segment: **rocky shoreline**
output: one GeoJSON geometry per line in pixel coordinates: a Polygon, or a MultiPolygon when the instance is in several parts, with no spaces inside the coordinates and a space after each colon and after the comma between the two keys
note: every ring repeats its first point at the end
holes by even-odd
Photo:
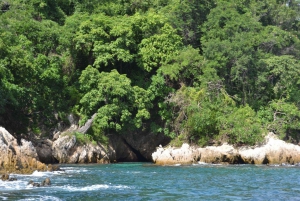
{"type": "Polygon", "coordinates": [[[265,141],[260,145],[253,147],[249,147],[247,146],[236,148],[232,145],[224,144],[220,146],[210,146],[203,148],[191,146],[187,144],[183,144],[181,148],[167,147],[168,148],[158,147],[157,150],[152,155],[153,162],[158,165],[190,164],[197,163],[214,163],[237,164],[296,164],[300,163],[300,146],[288,143],[278,139],[273,133],[269,133],[265,138],[265,141]]]}
{"type": "Polygon", "coordinates": [[[68,128],[57,130],[51,138],[37,139],[32,139],[31,141],[27,141],[24,139],[16,139],[4,128],[0,126],[0,150],[2,154],[0,154],[0,174],[13,173],[30,174],[36,170],[41,171],[50,171],[55,170],[59,167],[51,164],[59,164],[66,163],[70,164],[83,163],[98,163],[103,164],[117,162],[126,162],[151,161],[151,155],[159,144],[166,144],[164,135],[159,135],[149,132],[141,134],[137,132],[130,133],[126,135],[113,134],[109,135],[109,139],[108,143],[104,145],[98,142],[98,143],[92,142],[83,144],[77,141],[75,134],[77,131],[83,136],[92,124],[88,122],[85,126],[79,127],[78,122],[70,120],[70,127],[68,128]]]}
{"type": "Polygon", "coordinates": [[[19,143],[5,128],[0,127],[0,174],[13,173],[30,174],[35,171],[51,171],[56,170],[60,167],[51,164],[58,163],[105,163],[118,162],[151,161],[158,165],[190,164],[199,163],[214,163],[237,164],[296,164],[300,163],[300,146],[288,143],[278,139],[274,134],[270,133],[266,136],[264,142],[259,145],[253,147],[245,146],[237,148],[228,144],[224,144],[220,146],[208,146],[203,148],[184,144],[180,148],[172,147],[162,147],[161,145],[155,149],[158,143],[163,141],[163,137],[157,137],[159,140],[152,138],[151,134],[139,139],[133,134],[128,135],[126,139],[121,136],[115,135],[111,136],[109,143],[105,147],[99,143],[81,145],[76,142],[76,136],[58,132],[52,140],[48,139],[41,140],[35,143],[21,139],[19,143]]]}

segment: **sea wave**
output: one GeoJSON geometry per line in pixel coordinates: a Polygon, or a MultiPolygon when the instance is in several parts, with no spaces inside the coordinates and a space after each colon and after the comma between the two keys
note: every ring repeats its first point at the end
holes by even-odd
{"type": "Polygon", "coordinates": [[[39,177],[43,177],[48,176],[53,174],[53,172],[43,172],[35,171],[30,175],[29,176],[39,177]]]}
{"type": "Polygon", "coordinates": [[[15,181],[11,181],[7,182],[3,181],[0,181],[0,189],[5,190],[18,190],[25,189],[29,188],[27,186],[27,182],[19,180],[15,181]]]}
{"type": "Polygon", "coordinates": [[[77,187],[66,185],[68,186],[62,186],[61,188],[65,190],[72,191],[93,191],[101,189],[127,189],[131,188],[129,186],[121,185],[114,185],[100,184],[96,184],[98,185],[94,185],[82,187],[77,187]]]}
{"type": "Polygon", "coordinates": [[[80,168],[68,167],[63,167],[65,168],[61,168],[64,172],[71,173],[77,173],[88,172],[88,170],[84,168],[80,168]]]}

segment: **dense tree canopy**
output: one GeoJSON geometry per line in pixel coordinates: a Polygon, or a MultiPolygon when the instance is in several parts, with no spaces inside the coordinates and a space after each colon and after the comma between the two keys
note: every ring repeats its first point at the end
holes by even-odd
{"type": "Polygon", "coordinates": [[[203,0],[105,0],[101,1],[65,0],[0,0],[0,125],[4,126],[17,135],[30,132],[38,133],[54,127],[60,121],[65,121],[67,115],[72,112],[79,116],[82,124],[96,113],[92,135],[104,135],[108,133],[119,133],[123,134],[148,127],[155,133],[163,133],[178,142],[185,141],[201,145],[226,141],[235,144],[253,144],[262,139],[264,134],[270,131],[287,140],[298,142],[300,138],[300,4],[300,0],[203,0]]]}

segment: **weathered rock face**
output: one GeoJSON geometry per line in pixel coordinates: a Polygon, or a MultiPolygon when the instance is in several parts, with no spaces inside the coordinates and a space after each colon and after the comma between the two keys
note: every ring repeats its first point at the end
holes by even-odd
{"type": "Polygon", "coordinates": [[[96,144],[98,145],[87,144],[89,145],[77,145],[75,136],[65,135],[60,135],[58,139],[57,140],[53,142],[52,149],[52,156],[60,163],[108,163],[113,160],[115,160],[115,154],[112,149],[111,147],[105,148],[103,146],[96,144]]]}
{"type": "Polygon", "coordinates": [[[132,149],[125,141],[120,135],[110,135],[109,138],[109,143],[112,148],[113,148],[115,155],[115,160],[119,162],[124,162],[129,161],[134,162],[139,161],[139,159],[137,155],[132,150],[132,149]]]}
{"type": "Polygon", "coordinates": [[[203,148],[199,148],[197,149],[200,155],[198,156],[200,162],[209,163],[231,163],[231,164],[240,162],[239,159],[238,150],[236,150],[233,146],[226,144],[221,145],[223,146],[210,146],[203,148]]]}
{"type": "Polygon", "coordinates": [[[274,164],[279,164],[284,163],[295,164],[300,162],[300,146],[284,142],[284,141],[277,139],[277,138],[274,134],[270,133],[265,139],[265,144],[262,146],[254,148],[255,149],[249,148],[243,148],[239,150],[239,153],[241,157],[241,159],[247,163],[258,164],[267,164],[265,163],[274,164]]]}
{"type": "Polygon", "coordinates": [[[25,140],[21,138],[20,144],[18,144],[16,139],[4,128],[0,127],[0,169],[4,172],[8,172],[30,173],[36,170],[41,170],[43,171],[48,170],[48,167],[44,164],[40,162],[35,148],[32,143],[25,140]]]}
{"type": "Polygon", "coordinates": [[[283,164],[281,163],[295,164],[300,162],[300,146],[287,143],[281,140],[277,139],[275,135],[271,133],[266,136],[264,145],[253,148],[249,147],[244,147],[237,149],[230,145],[225,144],[221,146],[210,146],[203,148],[191,147],[187,144],[183,144],[181,148],[174,148],[170,147],[165,149],[166,148],[159,147],[156,152],[152,153],[152,158],[155,163],[160,165],[175,164],[190,164],[199,162],[212,163],[228,163],[232,164],[237,163],[264,164],[283,164]]]}
{"type": "Polygon", "coordinates": [[[57,163],[57,161],[52,155],[52,148],[53,142],[51,140],[47,139],[45,140],[41,140],[38,142],[37,143],[36,150],[40,161],[44,163],[49,164],[57,163]]]}
{"type": "Polygon", "coordinates": [[[192,147],[191,147],[187,144],[183,144],[181,148],[179,149],[175,149],[170,147],[167,149],[165,149],[160,146],[157,150],[157,151],[152,154],[153,161],[157,164],[159,165],[163,165],[182,164],[191,164],[197,161],[198,161],[199,153],[196,148],[192,147]]]}
{"type": "Polygon", "coordinates": [[[86,155],[96,155],[101,158],[103,154],[107,156],[104,161],[128,162],[143,161],[151,161],[152,159],[151,154],[155,151],[157,146],[160,144],[166,145],[170,140],[162,134],[154,134],[149,131],[144,131],[140,130],[135,132],[130,132],[122,135],[120,134],[108,134],[109,141],[109,145],[107,149],[99,148],[92,148],[91,146],[85,147],[76,145],[76,139],[71,139],[66,137],[62,137],[61,133],[70,133],[75,132],[86,133],[90,129],[97,114],[95,114],[86,122],[84,126],[79,127],[78,123],[79,119],[71,114],[67,117],[71,126],[63,132],[59,129],[54,129],[59,131],[53,134],[53,144],[51,149],[47,144],[50,142],[46,142],[37,146],[42,148],[37,148],[39,156],[42,161],[50,161],[45,159],[51,159],[50,153],[52,148],[52,154],[54,159],[61,163],[70,163],[82,161],[97,161],[94,159],[87,159],[86,155]],[[81,155],[77,154],[81,152],[81,155]],[[92,154],[86,154],[88,153],[94,153],[92,154]]]}

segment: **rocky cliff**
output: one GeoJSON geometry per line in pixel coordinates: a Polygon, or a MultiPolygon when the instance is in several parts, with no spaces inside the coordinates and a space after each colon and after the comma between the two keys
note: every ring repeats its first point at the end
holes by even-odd
{"type": "Polygon", "coordinates": [[[45,163],[99,163],[122,162],[152,161],[151,155],[155,150],[159,143],[163,143],[165,138],[162,136],[149,133],[144,135],[131,134],[125,135],[114,134],[108,135],[109,141],[105,146],[99,143],[95,144],[85,144],[83,145],[77,142],[75,135],[72,135],[70,129],[62,133],[58,132],[54,137],[53,140],[45,139],[47,140],[41,140],[37,143],[36,148],[40,160],[45,163]]]}
{"type": "Polygon", "coordinates": [[[300,146],[288,143],[278,139],[273,133],[269,133],[265,138],[265,141],[261,145],[253,147],[244,147],[236,148],[231,145],[225,144],[221,146],[209,146],[204,148],[194,147],[187,144],[183,144],[181,148],[177,148],[169,147],[168,148],[158,147],[156,151],[152,154],[152,158],[155,163],[159,165],[185,164],[189,164],[202,162],[207,163],[228,163],[233,164],[237,163],[258,164],[280,164],[284,163],[293,164],[300,163],[300,146]]]}

